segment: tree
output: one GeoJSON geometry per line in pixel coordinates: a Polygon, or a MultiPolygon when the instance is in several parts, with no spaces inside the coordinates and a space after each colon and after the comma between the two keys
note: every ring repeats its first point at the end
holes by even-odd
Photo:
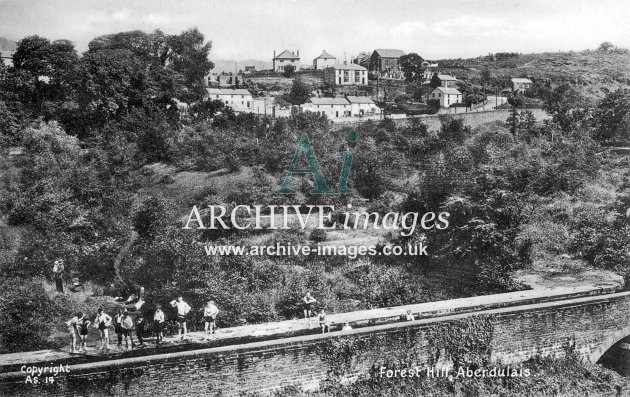
{"type": "Polygon", "coordinates": [[[299,105],[303,104],[310,98],[312,89],[309,84],[305,83],[301,78],[295,78],[291,89],[287,99],[291,104],[295,105],[299,105]]]}
{"type": "Polygon", "coordinates": [[[572,130],[585,120],[587,115],[587,110],[589,106],[584,97],[569,84],[563,84],[552,90],[545,98],[543,104],[543,109],[552,116],[552,121],[558,124],[561,130],[568,132],[572,130]]]}
{"type": "Polygon", "coordinates": [[[73,44],[66,40],[58,40],[52,43],[47,39],[36,35],[23,38],[18,44],[13,58],[14,67],[10,68],[2,85],[2,90],[9,90],[15,95],[14,99],[18,100],[37,117],[42,116],[47,121],[53,118],[58,118],[59,112],[73,100],[73,93],[78,79],[77,74],[79,70],[79,59],[73,44]]]}
{"type": "Polygon", "coordinates": [[[601,143],[628,143],[630,140],[630,89],[618,89],[617,91],[607,94],[598,107],[595,121],[596,127],[594,138],[601,143]]]}
{"type": "Polygon", "coordinates": [[[412,53],[401,56],[399,60],[399,64],[404,74],[406,82],[421,81],[423,76],[424,70],[423,64],[424,60],[422,57],[415,53],[412,53]]]}
{"type": "Polygon", "coordinates": [[[486,68],[482,70],[481,75],[481,82],[485,85],[489,85],[491,82],[492,78],[491,71],[487,68],[486,68]]]}
{"type": "Polygon", "coordinates": [[[188,90],[187,94],[181,98],[184,102],[192,102],[204,98],[205,90],[204,78],[214,66],[213,62],[209,60],[209,54],[212,47],[212,42],[206,42],[203,34],[196,27],[187,30],[178,35],[168,36],[166,40],[168,47],[168,59],[172,70],[183,76],[184,84],[188,90]]]}
{"type": "Polygon", "coordinates": [[[520,112],[519,120],[520,118],[520,123],[519,127],[527,131],[531,131],[535,125],[536,121],[536,119],[532,111],[528,110],[524,110],[520,112]]]}
{"type": "Polygon", "coordinates": [[[520,116],[518,110],[516,106],[512,106],[510,110],[510,112],[506,121],[506,127],[508,127],[512,135],[516,135],[519,129],[520,125],[520,116]]]}
{"type": "Polygon", "coordinates": [[[288,65],[284,67],[283,76],[287,78],[293,77],[295,73],[296,68],[292,65],[288,65]]]}
{"type": "Polygon", "coordinates": [[[613,48],[613,44],[611,42],[607,41],[600,43],[598,50],[603,52],[607,52],[609,49],[613,48]]]}

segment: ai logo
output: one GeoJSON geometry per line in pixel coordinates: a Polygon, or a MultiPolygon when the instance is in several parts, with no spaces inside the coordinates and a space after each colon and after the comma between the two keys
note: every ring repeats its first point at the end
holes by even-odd
{"type": "MultiPolygon", "coordinates": [[[[303,134],[300,139],[299,143],[281,188],[277,189],[274,193],[283,194],[293,194],[297,191],[289,187],[292,176],[296,174],[312,174],[317,187],[310,191],[311,194],[331,194],[338,193],[333,189],[329,188],[327,184],[307,134],[303,134]],[[308,164],[308,168],[298,168],[299,158],[303,154],[308,164]]],[[[349,151],[344,151],[336,154],[343,159],[343,164],[337,190],[341,194],[351,194],[355,190],[348,188],[347,184],[352,162],[352,153],[349,151]]],[[[348,142],[356,142],[358,139],[358,133],[352,129],[347,135],[348,142]]]]}

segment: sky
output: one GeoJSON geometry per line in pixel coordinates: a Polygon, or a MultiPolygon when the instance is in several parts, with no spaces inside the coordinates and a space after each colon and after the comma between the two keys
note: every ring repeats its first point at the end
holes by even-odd
{"type": "Polygon", "coordinates": [[[299,50],[303,63],[309,63],[325,49],[340,60],[349,59],[359,52],[382,48],[401,49],[408,53],[415,52],[426,59],[465,58],[499,52],[519,52],[523,53],[595,49],[602,41],[609,41],[620,47],[630,48],[630,0],[430,0],[213,0],[179,0],[175,1],[137,0],[0,0],[0,36],[15,41],[26,36],[36,34],[51,39],[70,39],[80,52],[86,50],[89,42],[99,35],[132,30],[151,31],[158,28],[171,35],[196,26],[213,44],[211,60],[236,60],[255,59],[270,61],[274,51],[299,50]]]}

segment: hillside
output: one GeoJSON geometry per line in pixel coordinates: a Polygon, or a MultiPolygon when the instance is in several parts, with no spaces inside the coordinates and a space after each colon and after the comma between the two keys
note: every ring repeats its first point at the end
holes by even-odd
{"type": "Polygon", "coordinates": [[[16,47],[17,43],[13,41],[7,39],[3,37],[0,37],[0,50],[7,50],[11,51],[16,49],[16,47]]]}
{"type": "Polygon", "coordinates": [[[604,97],[607,91],[613,91],[621,87],[630,85],[630,51],[622,49],[604,52],[589,50],[578,52],[566,52],[531,54],[521,54],[517,57],[504,60],[492,60],[487,57],[481,57],[473,59],[439,60],[440,72],[452,74],[461,79],[480,79],[481,73],[484,69],[490,70],[491,76],[506,83],[511,77],[529,77],[535,79],[550,79],[553,84],[570,83],[576,85],[584,96],[594,99],[600,99],[604,97]]]}

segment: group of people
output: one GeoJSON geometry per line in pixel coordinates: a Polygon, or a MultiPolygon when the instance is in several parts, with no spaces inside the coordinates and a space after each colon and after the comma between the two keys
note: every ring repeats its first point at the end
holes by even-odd
{"type": "MultiPolygon", "coordinates": [[[[311,294],[310,292],[307,292],[305,296],[302,298],[302,302],[304,313],[305,323],[310,329],[311,319],[313,316],[314,311],[317,315],[319,327],[321,328],[322,333],[330,332],[330,324],[326,317],[326,313],[325,308],[321,308],[319,312],[315,312],[317,301],[311,294]]],[[[346,332],[352,330],[352,328],[347,320],[341,330],[342,332],[346,332]]]]}
{"type": "MultiPolygon", "coordinates": [[[[121,347],[124,338],[126,349],[131,343],[131,348],[137,347],[133,337],[133,329],[135,328],[138,345],[144,348],[144,338],[150,334],[151,323],[140,313],[134,321],[127,309],[119,309],[113,319],[100,307],[92,323],[83,312],[79,312],[66,323],[71,339],[71,353],[81,353],[87,350],[87,338],[90,325],[99,330],[100,339],[100,350],[110,350],[109,328],[113,325],[117,338],[118,346],[121,347]],[[79,341],[79,349],[77,349],[77,341],[79,341]]],[[[187,331],[186,320],[191,308],[180,295],[170,303],[177,313],[178,337],[182,340],[186,338],[187,331]]],[[[213,300],[207,302],[203,310],[205,326],[205,340],[208,340],[209,333],[216,333],[216,318],[219,310],[213,300]]],[[[160,305],[157,305],[153,316],[153,329],[157,346],[163,341],[163,336],[165,320],[165,315],[160,305]]]]}

